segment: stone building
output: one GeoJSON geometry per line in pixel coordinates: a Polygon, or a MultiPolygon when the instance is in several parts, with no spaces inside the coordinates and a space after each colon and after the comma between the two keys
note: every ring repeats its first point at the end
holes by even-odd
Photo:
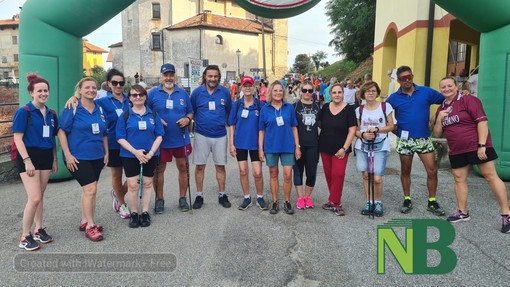
{"type": "MultiPolygon", "coordinates": [[[[181,0],[177,1],[167,0],[139,0],[122,12],[122,30],[123,42],[112,45],[109,58],[112,62],[112,66],[123,71],[126,76],[132,80],[134,75],[139,72],[149,84],[156,84],[159,76],[159,68],[164,63],[171,63],[175,65],[178,78],[188,78],[188,58],[203,60],[205,64],[215,64],[220,67],[223,80],[227,74],[232,75],[244,74],[253,75],[255,70],[264,67],[263,55],[265,52],[267,77],[271,80],[279,78],[287,72],[287,55],[288,51],[287,36],[287,18],[278,20],[259,18],[243,9],[232,0],[181,0]]],[[[259,75],[263,76],[262,70],[259,75]]]]}
{"type": "Polygon", "coordinates": [[[0,79],[15,78],[19,78],[18,44],[19,22],[19,14],[15,14],[11,19],[0,20],[0,79]]]}

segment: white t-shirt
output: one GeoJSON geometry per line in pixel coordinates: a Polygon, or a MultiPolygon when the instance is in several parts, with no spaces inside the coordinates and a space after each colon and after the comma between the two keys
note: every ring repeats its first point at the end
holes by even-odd
{"type": "Polygon", "coordinates": [[[355,103],[355,97],[357,90],[356,88],[351,89],[347,87],[345,87],[344,90],[344,102],[347,104],[351,105],[355,103]]]}
{"type": "MultiPolygon", "coordinates": [[[[361,120],[360,121],[360,131],[364,132],[370,128],[373,128],[377,127],[381,128],[386,126],[387,121],[384,117],[381,103],[377,109],[373,110],[369,110],[364,107],[361,120]]],[[[384,141],[381,151],[389,151],[390,149],[389,141],[386,133],[379,133],[375,141],[377,143],[384,139],[384,141]]],[[[392,106],[388,103],[386,103],[386,117],[391,114],[393,110],[392,106]]],[[[355,145],[355,148],[361,150],[361,139],[357,138],[355,145]]],[[[359,119],[359,107],[355,109],[356,114],[356,118],[359,119]]]]}

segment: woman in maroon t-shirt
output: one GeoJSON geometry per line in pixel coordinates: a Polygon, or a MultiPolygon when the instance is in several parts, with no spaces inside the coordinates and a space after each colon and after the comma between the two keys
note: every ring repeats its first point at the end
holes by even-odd
{"type": "Polygon", "coordinates": [[[469,165],[477,165],[481,173],[488,182],[501,208],[502,225],[501,232],[510,234],[510,211],[508,203],[506,186],[496,173],[494,161],[498,157],[493,147],[488,127],[487,118],[480,100],[472,95],[461,96],[458,91],[457,84],[454,78],[446,77],[440,81],[440,90],[445,99],[436,112],[436,119],[433,130],[436,137],[443,135],[448,140],[450,162],[455,183],[454,188],[458,206],[457,211],[446,219],[450,222],[469,221],[470,217],[467,207],[467,200],[468,192],[467,179],[469,171],[469,165]]]}

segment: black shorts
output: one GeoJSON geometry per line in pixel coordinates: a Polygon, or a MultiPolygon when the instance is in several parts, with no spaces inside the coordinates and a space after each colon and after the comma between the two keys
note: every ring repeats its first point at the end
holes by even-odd
{"type": "MultiPolygon", "coordinates": [[[[140,174],[140,163],[138,159],[134,158],[121,157],[121,158],[123,165],[125,174],[127,178],[137,176],[141,175],[140,174]]],[[[159,157],[155,156],[150,159],[147,163],[143,165],[143,176],[148,177],[153,177],[156,165],[159,161],[159,157]]]]}
{"type": "MultiPolygon", "coordinates": [[[[77,165],[78,169],[74,172],[70,171],[73,176],[78,182],[82,187],[91,183],[98,181],[102,170],[104,166],[104,157],[96,160],[79,160],[78,158],[79,163],[77,165]]],[[[67,166],[66,162],[63,163],[67,166]]]]}
{"type": "Polygon", "coordinates": [[[449,156],[450,164],[452,169],[455,169],[467,166],[468,165],[475,165],[492,161],[498,158],[498,157],[494,149],[495,148],[490,147],[486,149],[486,153],[487,159],[483,160],[480,160],[477,155],[477,151],[469,152],[455,155],[451,155],[449,156]]]}
{"type": "MultiPolygon", "coordinates": [[[[36,170],[51,170],[52,168],[54,158],[53,157],[53,149],[42,149],[30,147],[26,147],[29,156],[36,170]]],[[[16,161],[18,172],[22,173],[26,172],[25,165],[21,156],[17,151],[16,161]]]]}
{"type": "Polygon", "coordinates": [[[107,166],[110,167],[122,167],[122,162],[120,156],[120,149],[109,149],[109,157],[107,166]]]}
{"type": "Polygon", "coordinates": [[[236,149],[236,157],[238,162],[241,161],[247,161],[248,155],[249,152],[251,162],[261,161],[260,160],[258,153],[258,150],[252,150],[240,149],[236,149]]]}

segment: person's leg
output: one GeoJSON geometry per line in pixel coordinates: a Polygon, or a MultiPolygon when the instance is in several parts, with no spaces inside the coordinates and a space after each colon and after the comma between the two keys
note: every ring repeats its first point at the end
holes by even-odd
{"type": "Polygon", "coordinates": [[[305,163],[305,159],[304,158],[305,156],[302,152],[302,156],[299,160],[295,160],[297,161],[293,167],[294,174],[293,172],[293,180],[297,195],[298,195],[298,199],[303,197],[305,196],[303,190],[303,179],[305,163]]]}
{"type": "Polygon", "coordinates": [[[326,181],[330,195],[329,201],[331,202],[331,183],[332,163],[332,155],[329,155],[325,153],[320,153],[323,164],[323,167],[326,180],[326,181]]]}
{"type": "Polygon", "coordinates": [[[283,166],[283,170],[284,184],[283,182],[284,200],[286,201],[290,201],[292,188],[292,171],[293,167],[291,166],[283,166]]]}
{"type": "Polygon", "coordinates": [[[39,185],[41,194],[41,198],[36,211],[34,218],[35,226],[35,230],[42,229],[43,227],[43,208],[44,196],[45,190],[47,186],[51,170],[41,170],[40,172],[39,181],[39,185]]]}
{"type": "Polygon", "coordinates": [[[454,191],[456,196],[458,208],[462,213],[466,214],[468,213],[467,202],[468,194],[468,190],[467,179],[469,171],[469,165],[458,168],[451,169],[451,172],[454,178],[454,191]]]}
{"type": "Polygon", "coordinates": [[[252,174],[254,179],[256,191],[257,195],[263,196],[263,182],[262,167],[262,163],[259,161],[252,161],[252,174]]]}
{"type": "Polygon", "coordinates": [[[400,154],[401,170],[401,175],[400,177],[403,190],[404,196],[410,196],[411,180],[410,174],[411,175],[413,156],[411,155],[404,155],[400,154]]]}
{"type": "Polygon", "coordinates": [[[125,204],[125,202],[124,197],[127,191],[127,183],[123,183],[122,181],[122,177],[123,173],[122,167],[111,167],[112,185],[115,194],[119,202],[119,205],[125,204]]]}
{"type": "Polygon", "coordinates": [[[427,174],[427,186],[428,190],[429,198],[435,198],[436,196],[438,180],[437,173],[437,169],[435,161],[435,153],[433,152],[428,152],[430,153],[418,154],[426,170],[427,174]]]}
{"type": "MultiPolygon", "coordinates": [[[[179,197],[185,197],[187,192],[187,186],[188,182],[186,166],[186,158],[176,158],[176,166],[178,170],[179,191],[179,197]]],[[[188,164],[189,166],[189,161],[188,164]]]]}
{"type": "Polygon", "coordinates": [[[279,187],[278,176],[279,172],[278,165],[274,166],[269,167],[270,177],[270,188],[272,196],[273,201],[276,202],[278,201],[278,191],[279,187]]]}
{"type": "Polygon", "coordinates": [[[97,182],[93,182],[86,185],[82,186],[83,191],[82,198],[82,208],[85,219],[87,223],[87,228],[88,228],[94,225],[94,216],[96,205],[97,182]]]}
{"type": "Polygon", "coordinates": [[[25,189],[27,193],[27,202],[25,206],[23,214],[22,229],[22,236],[23,238],[28,235],[31,231],[32,226],[34,222],[34,218],[38,207],[42,200],[42,195],[40,185],[40,170],[36,170],[32,177],[28,176],[26,172],[21,173],[20,176],[24,185],[25,189]]]}
{"type": "Polygon", "coordinates": [[[349,154],[346,154],[343,159],[339,159],[335,157],[332,157],[331,164],[331,171],[332,169],[331,178],[331,189],[330,198],[331,202],[337,205],[341,205],[341,198],[342,196],[347,164],[348,160],[349,154]]]}
{"type": "Polygon", "coordinates": [[[216,173],[216,177],[218,185],[219,191],[219,192],[224,193],[226,189],[225,190],[226,176],[225,166],[223,165],[215,165],[216,173]]]}
{"type": "MultiPolygon", "coordinates": [[[[162,161],[160,160],[159,164],[156,170],[156,176],[153,178],[156,196],[156,199],[164,199],[164,180],[165,182],[164,174],[166,169],[167,163],[168,162],[162,161]]],[[[179,172],[179,185],[180,183],[180,170],[179,172]]],[[[176,163],[178,167],[179,169],[178,163],[176,163]]]]}
{"type": "Polygon", "coordinates": [[[494,195],[500,206],[501,214],[510,214],[508,203],[508,195],[506,187],[503,181],[499,177],[496,172],[494,164],[494,161],[489,161],[489,162],[478,164],[481,173],[487,181],[494,195]]]}
{"type": "Polygon", "coordinates": [[[151,198],[151,193],[153,182],[153,177],[144,176],[143,178],[142,191],[142,201],[141,199],[142,207],[142,212],[148,212],[151,198]]]}
{"type": "Polygon", "coordinates": [[[195,167],[195,180],[197,188],[197,192],[202,192],[203,190],[203,185],[205,170],[206,165],[204,164],[197,165],[195,167]]]}
{"type": "Polygon", "coordinates": [[[250,194],[249,182],[248,173],[249,173],[248,168],[248,161],[246,160],[242,161],[238,161],[238,164],[240,176],[240,181],[242,189],[243,195],[245,196],[249,196],[250,194]]]}
{"type": "MultiPolygon", "coordinates": [[[[138,179],[139,181],[139,174],[138,176],[128,177],[127,180],[128,189],[127,198],[128,203],[129,207],[131,213],[138,213],[139,201],[138,203],[139,191],[139,184],[138,179]]],[[[145,185],[145,181],[144,179],[144,183],[145,185]]]]}
{"type": "Polygon", "coordinates": [[[313,187],[315,186],[317,170],[318,162],[319,158],[318,147],[307,147],[305,153],[306,154],[305,159],[306,183],[305,188],[305,197],[309,197],[313,191],[313,187]]]}

